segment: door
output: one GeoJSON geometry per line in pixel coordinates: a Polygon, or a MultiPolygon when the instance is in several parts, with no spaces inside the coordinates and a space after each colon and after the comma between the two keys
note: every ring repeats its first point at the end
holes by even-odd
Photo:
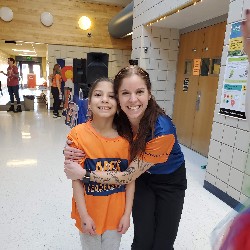
{"type": "Polygon", "coordinates": [[[41,71],[42,73],[41,63],[33,61],[19,61],[20,69],[20,73],[22,80],[22,84],[23,86],[27,86],[28,82],[28,74],[34,74],[37,75],[33,78],[36,78],[35,84],[36,85],[32,87],[34,87],[40,82],[41,74],[42,76],[41,71]]]}
{"type": "Polygon", "coordinates": [[[219,72],[215,66],[220,64],[220,59],[222,54],[226,25],[225,23],[221,23],[216,25],[208,27],[204,29],[204,40],[203,47],[201,53],[202,60],[201,62],[201,69],[205,68],[205,70],[201,70],[199,78],[198,89],[196,96],[196,105],[193,130],[192,137],[191,149],[196,151],[205,156],[209,155],[208,154],[211,134],[213,119],[217,93],[219,77],[219,72]],[[202,66],[203,64],[206,66],[202,66]]]}
{"type": "Polygon", "coordinates": [[[40,82],[41,74],[41,65],[39,64],[33,64],[33,71],[36,76],[36,85],[41,85],[41,80],[40,82]]]}
{"type": "Polygon", "coordinates": [[[198,90],[198,76],[193,76],[192,72],[193,64],[193,59],[197,57],[197,54],[200,54],[203,40],[203,33],[199,30],[194,32],[185,34],[180,37],[180,46],[177,73],[178,71],[177,77],[176,90],[175,95],[174,116],[173,118],[177,128],[179,142],[191,148],[191,143],[195,111],[195,105],[192,104],[195,103],[197,90],[198,90]],[[187,91],[183,91],[183,85],[186,78],[188,82],[188,87],[187,91]]]}
{"type": "Polygon", "coordinates": [[[196,100],[194,122],[191,141],[191,149],[196,151],[205,156],[209,155],[208,154],[212,125],[213,119],[215,106],[217,90],[218,86],[218,77],[212,76],[200,76],[199,81],[199,85],[196,97],[196,100]]]}
{"type": "Polygon", "coordinates": [[[175,96],[173,120],[176,126],[179,140],[182,144],[196,151],[205,156],[207,156],[210,141],[213,117],[216,99],[219,75],[220,60],[222,53],[226,24],[227,23],[222,23],[185,34],[180,36],[180,46],[177,73],[176,91],[175,96]],[[194,69],[197,65],[197,69],[195,72],[194,69]]]}
{"type": "Polygon", "coordinates": [[[28,64],[24,63],[20,63],[20,68],[21,66],[20,71],[20,73],[22,81],[22,85],[23,87],[25,83],[26,86],[27,82],[27,76],[30,72],[30,69],[28,64]]]}

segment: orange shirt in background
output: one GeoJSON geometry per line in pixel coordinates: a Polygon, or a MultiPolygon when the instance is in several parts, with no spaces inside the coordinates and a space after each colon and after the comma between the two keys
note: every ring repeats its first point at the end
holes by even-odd
{"type": "Polygon", "coordinates": [[[60,74],[56,74],[53,78],[52,81],[52,85],[53,87],[57,87],[57,81],[59,81],[59,90],[61,87],[61,82],[62,78],[60,74]]]}

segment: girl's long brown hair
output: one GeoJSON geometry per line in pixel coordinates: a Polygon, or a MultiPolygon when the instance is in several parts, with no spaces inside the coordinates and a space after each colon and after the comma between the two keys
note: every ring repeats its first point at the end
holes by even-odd
{"type": "Polygon", "coordinates": [[[114,91],[116,96],[118,97],[118,92],[121,86],[123,79],[136,75],[140,77],[144,81],[146,86],[148,90],[151,95],[151,99],[149,100],[148,105],[142,118],[139,124],[139,128],[135,139],[133,141],[133,134],[131,126],[129,121],[125,113],[121,110],[118,99],[118,107],[119,113],[117,123],[117,127],[118,133],[129,141],[130,145],[130,160],[132,161],[136,156],[141,154],[145,151],[147,138],[150,136],[153,137],[154,128],[157,118],[160,114],[166,114],[163,110],[156,102],[154,98],[151,93],[151,83],[149,75],[145,70],[137,66],[128,66],[128,67],[121,69],[115,77],[114,82],[114,91]]]}
{"type": "MultiPolygon", "coordinates": [[[[114,83],[112,79],[106,77],[102,77],[97,79],[91,84],[91,86],[88,93],[88,103],[90,103],[93,95],[93,93],[97,86],[100,82],[110,82],[113,86],[114,84],[114,83]]],[[[118,115],[117,112],[114,116],[113,124],[114,124],[116,128],[117,126],[117,119],[118,115]]],[[[91,120],[93,118],[92,115],[88,118],[91,120]]]]}

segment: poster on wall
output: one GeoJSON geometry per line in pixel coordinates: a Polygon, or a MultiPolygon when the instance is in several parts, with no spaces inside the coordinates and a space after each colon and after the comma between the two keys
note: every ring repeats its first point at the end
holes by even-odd
{"type": "Polygon", "coordinates": [[[237,22],[232,24],[229,45],[229,49],[227,57],[224,79],[223,85],[220,105],[220,109],[219,113],[222,114],[237,118],[246,119],[245,112],[245,101],[246,89],[248,73],[248,59],[243,49],[243,40],[241,32],[241,22],[237,22]]]}

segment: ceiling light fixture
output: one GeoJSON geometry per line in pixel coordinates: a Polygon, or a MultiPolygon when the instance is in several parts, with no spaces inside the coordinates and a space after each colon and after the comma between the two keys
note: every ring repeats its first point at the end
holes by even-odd
{"type": "Polygon", "coordinates": [[[28,50],[16,49],[12,49],[13,51],[20,52],[32,52],[32,53],[36,51],[34,50],[28,50]]]}
{"type": "Polygon", "coordinates": [[[53,23],[53,17],[51,13],[47,12],[43,12],[41,15],[40,19],[43,25],[47,27],[51,26],[53,23]]]}
{"type": "Polygon", "coordinates": [[[202,0],[192,0],[192,1],[188,3],[183,5],[184,6],[179,6],[179,7],[169,12],[164,15],[161,16],[146,24],[146,26],[151,26],[155,23],[161,21],[162,19],[166,19],[167,17],[180,12],[182,10],[188,7],[195,5],[200,2],[202,2],[202,0]]]}
{"type": "Polygon", "coordinates": [[[10,22],[13,18],[13,12],[10,8],[6,7],[2,7],[1,9],[0,7],[0,16],[3,21],[10,22]]]}
{"type": "Polygon", "coordinates": [[[83,30],[88,30],[91,26],[91,21],[87,16],[83,16],[79,19],[78,23],[79,27],[83,30]]]}

